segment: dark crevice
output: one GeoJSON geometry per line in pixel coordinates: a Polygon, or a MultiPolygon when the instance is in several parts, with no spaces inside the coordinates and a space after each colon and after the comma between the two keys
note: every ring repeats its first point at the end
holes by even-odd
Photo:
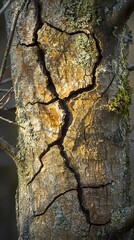
{"type": "Polygon", "coordinates": [[[29,105],[36,105],[37,104],[46,106],[51,104],[59,100],[55,98],[53,99],[48,102],[42,102],[38,101],[34,102],[29,102],[24,106],[27,107],[29,105]]]}
{"type": "Polygon", "coordinates": [[[90,215],[89,210],[84,207],[83,204],[83,188],[81,186],[80,178],[79,174],[75,171],[75,169],[70,166],[70,161],[66,153],[62,144],[60,144],[59,147],[61,154],[61,156],[65,159],[65,163],[67,167],[73,174],[77,182],[77,190],[78,198],[81,209],[85,216],[88,223],[90,224],[90,215]]]}
{"type": "Polygon", "coordinates": [[[112,79],[107,87],[101,95],[100,99],[101,98],[102,98],[108,90],[112,84],[116,76],[115,74],[112,78],[112,79]]]}
{"type": "Polygon", "coordinates": [[[99,42],[95,36],[95,34],[92,34],[92,36],[95,42],[97,51],[98,51],[98,58],[95,64],[94,65],[91,76],[92,76],[92,84],[89,84],[87,87],[78,89],[79,90],[73,91],[71,92],[68,97],[65,98],[65,100],[70,100],[68,99],[73,98],[85,92],[89,92],[93,90],[94,88],[95,90],[96,84],[96,71],[102,60],[102,52],[100,47],[99,42]]]}
{"type": "Polygon", "coordinates": [[[34,217],[38,217],[44,215],[47,211],[57,199],[69,192],[73,191],[77,191],[77,189],[73,188],[71,189],[64,191],[66,192],[61,193],[55,197],[54,198],[48,205],[43,212],[39,213],[34,212],[36,213],[34,213],[34,217]]]}
{"type": "MultiPolygon", "coordinates": [[[[102,52],[100,47],[99,42],[95,36],[94,32],[93,34],[92,32],[92,36],[95,42],[96,48],[98,52],[98,58],[95,64],[94,65],[91,76],[92,76],[92,83],[87,86],[88,87],[79,88],[78,90],[70,92],[70,94],[66,97],[64,99],[65,101],[70,100],[70,99],[75,97],[85,92],[87,92],[91,91],[95,88],[96,84],[96,71],[101,62],[102,58],[102,52]]],[[[72,35],[81,34],[85,34],[89,39],[89,34],[87,32],[83,31],[77,31],[69,33],[69,32],[64,31],[59,28],[58,28],[47,22],[45,22],[49,27],[53,28],[58,31],[62,33],[65,33],[71,36],[72,35]]]]}
{"type": "Polygon", "coordinates": [[[93,84],[88,85],[88,86],[83,88],[79,88],[78,90],[70,92],[70,94],[66,97],[63,99],[66,101],[71,100],[69,99],[74,98],[83,93],[86,92],[92,91],[95,87],[94,82],[91,83],[93,84]]]}
{"type": "MultiPolygon", "coordinates": [[[[40,13],[41,11],[39,3],[37,3],[37,7],[38,18],[40,23],[37,26],[35,33],[35,43],[38,48],[38,60],[42,68],[44,73],[47,77],[48,81],[47,87],[50,92],[51,92],[55,99],[59,101],[60,108],[64,111],[65,115],[64,119],[64,123],[61,129],[61,133],[59,138],[55,141],[52,143],[48,145],[47,149],[42,152],[39,158],[41,163],[40,169],[38,171],[29,182],[28,184],[30,184],[40,172],[43,166],[42,157],[55,145],[59,146],[61,156],[65,159],[65,163],[67,168],[72,172],[77,182],[77,189],[75,189],[67,190],[66,192],[62,193],[54,198],[47,207],[42,213],[36,213],[35,216],[38,216],[43,215],[54,202],[56,199],[68,192],[71,191],[77,190],[77,193],[79,204],[83,213],[84,214],[86,219],[90,226],[90,214],[89,210],[84,207],[83,202],[83,188],[81,187],[80,176],[77,172],[70,164],[70,160],[68,157],[63,145],[64,139],[65,137],[72,120],[71,112],[70,112],[68,107],[66,101],[84,92],[90,91],[95,88],[96,84],[96,71],[102,59],[101,49],[98,41],[94,34],[92,34],[92,36],[95,42],[97,51],[98,51],[98,58],[95,64],[94,65],[92,72],[92,84],[91,84],[85,88],[78,89],[77,91],[73,92],[72,91],[68,97],[64,99],[60,99],[55,86],[51,77],[51,74],[47,68],[47,66],[45,60],[45,54],[44,50],[41,49],[39,44],[37,40],[38,38],[37,33],[38,31],[42,26],[41,18],[40,13]]],[[[89,38],[88,34],[83,31],[79,31],[71,33],[68,33],[64,31],[64,33],[71,35],[85,33],[89,38]]],[[[58,31],[63,32],[62,30],[49,24],[49,26],[54,28],[58,31]]]]}
{"type": "Polygon", "coordinates": [[[43,22],[46,24],[51,28],[55,29],[56,31],[60,31],[59,32],[64,34],[64,33],[71,36],[73,35],[82,34],[88,35],[86,36],[89,37],[88,30],[84,31],[85,30],[79,30],[72,32],[68,32],[57,27],[52,24],[47,22],[48,21],[43,22]]]}
{"type": "Polygon", "coordinates": [[[43,164],[42,159],[50,150],[53,146],[57,145],[59,140],[55,140],[55,141],[49,144],[46,150],[45,150],[40,154],[39,158],[41,165],[39,169],[34,175],[32,178],[27,184],[28,185],[32,183],[36,177],[41,171],[41,169],[42,169],[44,165],[43,164]]]}
{"type": "Polygon", "coordinates": [[[61,6],[64,0],[61,0],[60,2],[60,6],[61,6]]]}
{"type": "Polygon", "coordinates": [[[52,80],[51,75],[49,71],[47,69],[45,58],[45,54],[43,50],[39,48],[39,52],[42,63],[43,68],[46,75],[48,79],[48,82],[47,87],[49,91],[53,94],[56,99],[59,99],[58,92],[57,94],[56,88],[52,80]]]}
{"type": "Polygon", "coordinates": [[[26,11],[28,11],[29,6],[31,2],[31,0],[29,0],[27,3],[26,7],[26,11]]]}
{"type": "Polygon", "coordinates": [[[103,188],[112,184],[113,182],[112,180],[111,182],[107,182],[109,183],[94,185],[96,184],[90,184],[86,186],[82,186],[83,189],[89,189],[87,188],[92,189],[96,189],[103,188]]]}
{"type": "MultiPolygon", "coordinates": [[[[68,119],[65,119],[65,123],[62,130],[63,130],[60,145],[59,143],[59,147],[61,154],[61,156],[65,159],[65,163],[68,169],[73,173],[75,178],[77,182],[77,188],[78,198],[81,209],[84,214],[86,219],[90,226],[90,214],[89,210],[84,207],[83,202],[83,190],[81,186],[81,183],[79,174],[75,169],[70,166],[70,160],[68,157],[63,145],[63,142],[66,135],[66,133],[70,124],[69,119],[71,118],[71,114],[68,109],[65,102],[62,99],[62,105],[64,102],[63,108],[64,106],[64,111],[66,112],[66,116],[68,116],[68,119]]],[[[94,41],[95,39],[96,47],[96,48],[98,52],[98,58],[94,66],[92,73],[93,78],[92,81],[92,86],[88,86],[87,88],[80,89],[76,91],[70,95],[69,94],[69,98],[74,97],[74,94],[76,95],[75,96],[79,94],[84,92],[85,91],[89,91],[95,87],[96,83],[96,72],[97,68],[101,61],[102,60],[101,49],[99,45],[99,43],[95,36],[93,34],[94,41]]],[[[66,99],[67,101],[67,98],[66,99]]]]}
{"type": "MultiPolygon", "coordinates": [[[[73,173],[75,178],[77,182],[77,186],[78,198],[81,209],[85,216],[88,223],[90,224],[90,217],[89,210],[85,209],[82,203],[82,198],[83,190],[81,187],[80,178],[78,173],[70,166],[70,162],[63,146],[63,142],[69,127],[71,123],[71,114],[69,110],[65,101],[66,100],[60,99],[52,80],[50,72],[47,70],[45,62],[44,51],[40,50],[39,51],[42,57],[41,59],[44,60],[42,63],[44,67],[45,74],[47,75],[49,84],[48,83],[48,88],[54,95],[59,101],[59,104],[60,106],[63,110],[65,112],[64,123],[61,130],[61,134],[60,138],[55,141],[54,144],[49,145],[49,147],[48,152],[52,146],[56,145],[59,147],[61,155],[65,160],[66,167],[73,173]]],[[[40,170],[36,173],[36,177],[38,175],[41,170],[43,166],[43,163],[42,162],[40,170]]],[[[47,153],[45,152],[44,152],[42,156],[45,156],[43,155],[47,153]]],[[[34,176],[33,180],[35,178],[34,176]]],[[[40,160],[41,162],[41,157],[40,160]]],[[[56,198],[57,200],[57,197],[56,198]]]]}
{"type": "Polygon", "coordinates": [[[41,17],[41,13],[40,15],[41,11],[41,6],[39,2],[39,1],[34,0],[36,14],[37,18],[35,31],[34,34],[35,42],[38,46],[38,40],[37,42],[38,36],[37,32],[38,34],[38,30],[40,30],[42,28],[43,24],[41,17]]]}
{"type": "MultiPolygon", "coordinates": [[[[44,53],[43,51],[39,49],[40,57],[43,56],[43,58],[41,58],[42,64],[42,65],[44,68],[45,74],[47,75],[49,84],[48,85],[49,90],[54,94],[55,98],[59,100],[59,104],[60,106],[63,110],[65,112],[64,123],[61,130],[61,134],[60,138],[56,140],[53,144],[50,144],[47,150],[47,152],[49,151],[52,146],[56,145],[59,147],[61,155],[65,160],[65,163],[68,169],[73,173],[78,185],[77,186],[78,198],[80,206],[85,216],[88,223],[90,224],[89,213],[89,211],[85,209],[82,203],[82,195],[83,191],[81,187],[80,179],[79,175],[70,165],[68,157],[64,149],[63,144],[64,139],[68,130],[69,126],[71,123],[71,114],[69,110],[65,101],[65,100],[59,98],[58,94],[52,80],[50,72],[47,70],[45,62],[44,53]]],[[[39,173],[41,170],[43,166],[41,159],[46,153],[46,151],[42,153],[42,157],[40,157],[41,165],[41,166],[38,172],[37,172],[29,183],[31,183],[39,173]]],[[[56,198],[57,200],[57,197],[56,198]]]]}
{"type": "MultiPolygon", "coordinates": [[[[97,102],[101,99],[102,99],[103,95],[104,96],[111,86],[116,76],[117,75],[114,75],[111,80],[107,87],[106,88],[102,93],[101,96],[98,97],[95,101],[92,108],[92,116],[93,116],[93,112],[96,110],[94,109],[97,102]]],[[[85,127],[84,132],[84,136],[85,142],[87,142],[86,131],[86,130],[89,126],[92,127],[91,123],[90,123],[85,127]]],[[[92,124],[93,122],[93,117],[92,118],[92,124]]]]}
{"type": "Polygon", "coordinates": [[[49,24],[46,20],[44,23],[46,24],[51,28],[55,29],[55,30],[60,32],[61,33],[67,33],[65,31],[55,26],[50,23],[49,24]]]}
{"type": "Polygon", "coordinates": [[[92,83],[95,88],[96,84],[96,71],[102,60],[102,52],[99,42],[94,33],[92,33],[92,36],[95,41],[97,52],[98,50],[98,58],[93,68],[92,74],[93,78],[92,80],[94,82],[92,83]]]}
{"type": "MultiPolygon", "coordinates": [[[[34,46],[38,47],[38,58],[39,62],[41,65],[45,75],[48,77],[48,83],[47,87],[51,92],[51,93],[55,95],[56,99],[59,99],[58,94],[54,85],[51,78],[50,73],[47,69],[45,61],[45,55],[44,50],[41,49],[38,42],[38,36],[37,34],[38,30],[42,28],[43,24],[41,20],[40,11],[41,11],[40,7],[41,8],[39,3],[36,3],[37,5],[36,9],[38,18],[37,25],[35,29],[34,36],[34,43],[28,44],[24,43],[20,43],[20,45],[28,47],[34,47],[34,46]]],[[[95,36],[94,32],[93,34],[92,32],[92,36],[95,42],[97,51],[98,51],[98,58],[95,64],[94,65],[93,70],[91,74],[92,78],[92,83],[87,86],[88,87],[79,88],[78,90],[70,92],[70,94],[66,97],[63,99],[66,101],[70,100],[70,99],[75,97],[85,92],[87,92],[91,91],[95,88],[96,84],[96,70],[101,62],[102,58],[101,48],[100,47],[99,42],[95,36]]],[[[58,31],[62,33],[65,33],[69,35],[84,34],[89,38],[89,34],[87,32],[83,31],[67,32],[60,29],[47,22],[45,22],[49,27],[53,28],[58,31]]]]}
{"type": "Polygon", "coordinates": [[[110,219],[104,223],[92,223],[91,221],[91,226],[106,226],[106,225],[111,223],[111,219],[110,219]]]}
{"type": "Polygon", "coordinates": [[[28,47],[33,47],[37,46],[35,42],[33,43],[25,44],[27,43],[20,43],[19,41],[18,45],[28,47]]]}

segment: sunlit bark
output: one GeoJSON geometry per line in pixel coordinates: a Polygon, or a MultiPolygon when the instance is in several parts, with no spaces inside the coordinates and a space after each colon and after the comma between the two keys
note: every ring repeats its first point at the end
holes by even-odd
{"type": "MultiPolygon", "coordinates": [[[[17,217],[19,232],[19,239],[48,239],[68,239],[72,240],[81,239],[115,239],[115,235],[120,235],[119,229],[114,227],[120,225],[121,217],[119,209],[129,206],[129,166],[127,133],[128,135],[129,119],[128,109],[131,93],[127,80],[128,71],[127,57],[129,41],[129,32],[125,24],[121,27],[117,20],[118,16],[125,7],[122,1],[94,1],[83,0],[79,1],[56,0],[34,1],[27,1],[17,21],[16,30],[11,51],[12,72],[17,111],[17,122],[20,127],[18,141],[19,152],[17,158],[19,162],[18,167],[18,178],[19,182],[17,200],[17,217]]],[[[12,8],[18,11],[21,1],[13,1],[12,8]]],[[[126,232],[131,229],[122,227],[126,232]]]]}

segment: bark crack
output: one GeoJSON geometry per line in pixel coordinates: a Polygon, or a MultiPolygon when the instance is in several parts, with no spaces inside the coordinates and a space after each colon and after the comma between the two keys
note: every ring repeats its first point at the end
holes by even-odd
{"type": "Polygon", "coordinates": [[[93,226],[107,226],[105,225],[110,224],[111,220],[111,217],[109,220],[104,223],[100,223],[96,224],[98,223],[92,223],[91,221],[90,225],[93,226]]]}
{"type": "Polygon", "coordinates": [[[58,144],[59,139],[56,140],[48,145],[47,149],[46,149],[43,151],[42,152],[39,157],[40,162],[41,164],[39,169],[34,175],[31,179],[27,184],[28,185],[32,183],[35,179],[37,176],[41,171],[44,165],[42,159],[50,150],[52,147],[58,144]]]}
{"type": "MultiPolygon", "coordinates": [[[[52,205],[55,201],[64,195],[69,192],[76,191],[78,191],[78,188],[72,188],[70,189],[69,189],[59,194],[53,198],[53,199],[42,212],[34,212],[34,217],[38,217],[44,215],[52,205]]],[[[81,189],[88,189],[92,188],[97,189],[104,187],[106,187],[106,186],[111,184],[112,183],[108,183],[104,185],[92,186],[84,186],[82,187],[80,186],[81,189]]],[[[102,226],[107,224],[111,221],[109,220],[105,223],[101,224],[97,224],[90,222],[90,225],[98,226],[102,226]]]]}
{"type": "Polygon", "coordinates": [[[61,193],[53,198],[53,199],[47,206],[44,211],[40,212],[41,213],[36,213],[35,211],[34,216],[34,217],[38,217],[44,215],[47,211],[57,199],[69,192],[73,191],[77,191],[77,189],[73,188],[71,189],[69,189],[62,193],[61,193]]]}
{"type": "Polygon", "coordinates": [[[103,95],[104,96],[111,86],[116,76],[117,75],[113,75],[113,76],[110,82],[106,88],[101,95],[102,96],[100,96],[94,101],[91,113],[92,117],[90,123],[85,127],[84,132],[84,137],[86,143],[87,141],[86,134],[86,130],[89,126],[92,127],[93,123],[94,116],[95,110],[95,106],[100,99],[102,99],[103,95]]]}
{"type": "Polygon", "coordinates": [[[92,72],[92,84],[90,84],[86,87],[80,88],[78,90],[70,92],[70,94],[66,97],[63,99],[66,101],[70,100],[72,98],[76,97],[81,94],[85,92],[88,92],[93,90],[96,86],[96,71],[101,62],[102,58],[102,52],[99,42],[94,33],[92,33],[92,34],[88,31],[90,30],[81,30],[72,32],[68,32],[59,28],[58,28],[55,26],[45,21],[46,24],[50,27],[62,33],[64,33],[70,35],[70,36],[78,34],[85,34],[89,40],[89,33],[90,35],[91,34],[94,40],[95,42],[96,47],[98,54],[98,58],[94,65],[92,72]]]}
{"type": "Polygon", "coordinates": [[[31,106],[38,104],[46,106],[58,101],[59,100],[55,98],[47,102],[36,101],[34,102],[26,102],[28,103],[24,106],[27,107],[29,105],[33,105],[31,106]]]}
{"type": "MultiPolygon", "coordinates": [[[[71,91],[69,95],[63,99],[66,101],[70,100],[72,98],[76,97],[82,93],[92,91],[96,86],[96,71],[101,62],[102,58],[102,51],[97,38],[96,38],[94,33],[89,32],[89,30],[80,30],[72,32],[68,32],[57,27],[45,21],[44,23],[46,23],[49,27],[54,29],[57,31],[61,32],[62,34],[64,33],[71,36],[73,35],[80,34],[85,34],[89,39],[89,34],[91,34],[95,42],[96,48],[98,53],[98,57],[96,62],[95,63],[91,74],[92,78],[92,84],[91,82],[88,86],[81,88],[80,88],[74,91],[71,91]]],[[[44,50],[41,49],[38,42],[38,38],[37,34],[40,29],[42,28],[43,24],[41,20],[40,11],[40,7],[39,3],[35,3],[37,4],[36,12],[37,10],[38,18],[38,23],[35,28],[34,35],[34,43],[27,44],[25,43],[19,43],[19,45],[29,47],[34,47],[34,46],[38,47],[38,53],[39,61],[41,64],[43,68],[44,72],[44,74],[46,74],[48,78],[48,90],[50,90],[58,99],[58,93],[57,95],[56,89],[51,79],[50,73],[44,65],[45,63],[45,59],[44,61],[45,55],[44,50]]]]}
{"type": "Polygon", "coordinates": [[[83,202],[83,188],[81,186],[80,177],[76,170],[70,166],[70,159],[69,159],[65,150],[62,144],[60,144],[59,147],[61,154],[61,156],[65,159],[65,163],[67,167],[73,174],[77,182],[77,194],[80,207],[82,211],[85,216],[86,219],[89,224],[90,224],[90,214],[89,210],[84,207],[83,202]]]}
{"type": "Polygon", "coordinates": [[[60,32],[63,33],[64,33],[71,36],[72,35],[81,34],[82,33],[88,36],[89,34],[89,30],[85,29],[75,31],[71,32],[69,32],[65,30],[63,30],[46,21],[43,22],[46,24],[51,28],[55,29],[55,30],[60,32]]]}
{"type": "MultiPolygon", "coordinates": [[[[45,52],[40,47],[37,40],[37,33],[38,31],[42,26],[41,18],[40,13],[40,7],[38,2],[37,14],[38,12],[38,20],[40,20],[40,22],[38,25],[34,34],[35,36],[35,43],[38,48],[38,59],[43,69],[45,75],[47,76],[48,82],[47,89],[51,92],[55,99],[59,101],[59,104],[62,110],[64,111],[65,115],[63,125],[61,131],[60,137],[55,141],[53,143],[49,144],[47,149],[41,153],[40,157],[39,157],[41,165],[40,168],[29,182],[28,184],[30,184],[40,172],[43,167],[43,164],[42,159],[49,150],[56,144],[59,148],[61,156],[65,159],[65,163],[67,168],[72,172],[77,182],[77,189],[73,189],[67,191],[55,197],[42,213],[38,213],[34,216],[38,216],[44,214],[56,199],[64,194],[69,191],[75,191],[77,190],[77,195],[80,207],[84,215],[87,222],[90,226],[90,214],[89,210],[84,207],[83,202],[83,189],[81,186],[80,176],[77,172],[70,164],[70,160],[63,145],[63,142],[67,132],[72,120],[72,116],[67,105],[66,101],[84,92],[86,92],[90,91],[94,89],[96,85],[96,72],[98,67],[101,62],[102,58],[101,49],[99,43],[93,32],[92,36],[95,42],[96,47],[98,54],[98,58],[95,64],[94,65],[92,72],[92,84],[84,88],[78,89],[77,91],[70,93],[68,97],[63,99],[60,98],[52,79],[51,74],[48,70],[47,67],[45,59],[45,52]]],[[[72,35],[82,33],[86,34],[89,38],[89,35],[83,31],[76,31],[78,32],[68,33],[68,34],[72,35]]],[[[63,31],[49,24],[49,26],[54,28],[59,31],[63,33],[63,31]]]]}
{"type": "MultiPolygon", "coordinates": [[[[53,93],[55,97],[59,102],[60,107],[62,108],[65,113],[64,123],[61,130],[61,136],[55,141],[48,146],[47,150],[43,151],[39,158],[41,163],[40,169],[39,170],[33,177],[29,182],[28,184],[30,184],[40,172],[43,166],[42,158],[50,149],[52,147],[55,145],[56,145],[59,147],[61,156],[65,159],[65,163],[67,168],[72,172],[77,182],[77,186],[78,200],[83,213],[84,213],[85,216],[88,223],[90,224],[89,213],[89,211],[85,209],[82,203],[82,195],[83,191],[81,187],[80,178],[79,174],[70,166],[70,162],[66,152],[63,146],[63,142],[67,132],[70,124],[71,124],[71,114],[69,110],[65,101],[65,100],[59,98],[59,96],[57,92],[54,84],[52,80],[50,72],[47,69],[45,60],[44,51],[41,51],[43,50],[39,48],[38,50],[39,56],[41,60],[41,63],[43,67],[44,71],[48,78],[48,86],[49,90],[53,93]]],[[[57,197],[56,198],[57,200],[57,197]]]]}
{"type": "Polygon", "coordinates": [[[97,184],[92,184],[85,186],[81,187],[84,189],[89,189],[87,188],[96,189],[103,188],[112,184],[113,184],[113,179],[112,181],[104,184],[99,184],[95,185],[97,184]]]}

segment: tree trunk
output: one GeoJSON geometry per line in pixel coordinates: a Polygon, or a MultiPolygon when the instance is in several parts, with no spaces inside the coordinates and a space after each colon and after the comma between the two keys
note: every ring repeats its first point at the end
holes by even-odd
{"type": "Polygon", "coordinates": [[[128,106],[130,102],[130,91],[127,80],[127,57],[129,41],[129,33],[125,24],[116,25],[116,13],[123,2],[121,1],[56,0],[25,1],[20,11],[21,2],[20,0],[12,2],[12,9],[9,13],[13,19],[13,12],[19,11],[11,52],[12,72],[17,112],[17,121],[19,128],[18,145],[19,149],[17,166],[18,170],[17,215],[19,234],[19,240],[25,239],[47,240],[114,239],[120,239],[120,231],[112,232],[110,227],[114,225],[120,229],[120,224],[123,220],[118,209],[129,206],[129,174],[128,143],[127,138],[129,122],[128,106]]]}

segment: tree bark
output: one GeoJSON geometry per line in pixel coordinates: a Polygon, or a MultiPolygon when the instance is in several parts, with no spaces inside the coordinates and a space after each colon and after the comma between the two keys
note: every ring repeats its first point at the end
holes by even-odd
{"type": "MultiPolygon", "coordinates": [[[[128,139],[129,117],[128,109],[131,92],[127,81],[128,69],[127,59],[129,40],[129,32],[126,25],[114,25],[117,21],[118,12],[123,5],[123,1],[108,1],[68,0],[38,1],[30,0],[25,2],[19,14],[18,18],[11,51],[11,56],[13,83],[15,92],[17,121],[19,127],[18,145],[19,151],[17,156],[18,162],[18,173],[17,214],[17,220],[19,232],[19,240],[34,239],[42,240],[59,239],[65,240],[92,239],[122,239],[117,228],[114,233],[110,230],[115,225],[120,227],[120,214],[113,214],[118,213],[118,209],[129,206],[129,158],[128,139]]],[[[21,2],[14,0],[8,13],[13,19],[13,11],[19,11],[21,2]]]]}

